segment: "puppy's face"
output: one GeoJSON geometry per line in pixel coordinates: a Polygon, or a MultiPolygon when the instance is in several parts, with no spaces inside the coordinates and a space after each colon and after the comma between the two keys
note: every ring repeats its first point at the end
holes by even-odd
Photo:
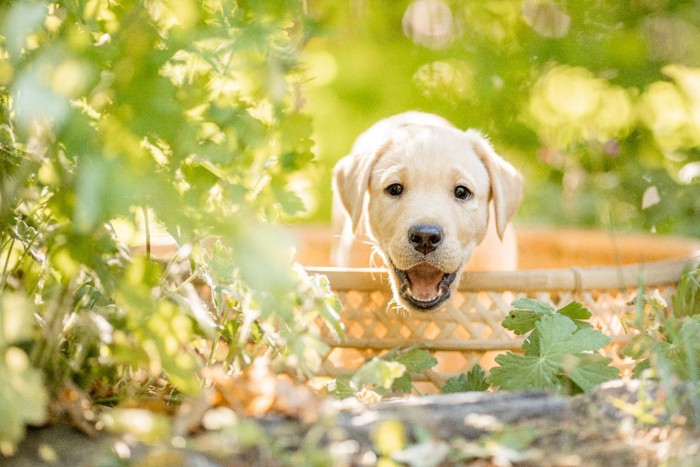
{"type": "Polygon", "coordinates": [[[437,308],[449,298],[452,290],[458,283],[463,269],[477,245],[484,237],[488,222],[490,187],[489,174],[478,156],[468,143],[464,133],[450,128],[417,128],[397,134],[382,150],[375,162],[369,180],[367,215],[369,231],[391,273],[395,294],[401,303],[409,309],[424,311],[437,308]]]}
{"type": "Polygon", "coordinates": [[[361,136],[361,149],[339,161],[334,172],[334,186],[355,230],[365,220],[368,236],[373,240],[390,273],[395,300],[410,311],[434,311],[447,300],[459,282],[462,271],[477,246],[485,237],[492,203],[497,233],[502,237],[522,198],[522,178],[514,168],[496,154],[486,140],[475,130],[461,131],[448,126],[407,125],[394,129],[388,136],[369,143],[361,136]]]}

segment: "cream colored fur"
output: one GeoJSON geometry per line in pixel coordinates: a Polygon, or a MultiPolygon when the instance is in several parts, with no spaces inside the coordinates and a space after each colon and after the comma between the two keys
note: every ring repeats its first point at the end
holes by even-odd
{"type": "Polygon", "coordinates": [[[377,250],[374,266],[386,266],[390,271],[396,300],[408,309],[416,309],[399,297],[400,281],[394,269],[407,270],[419,264],[428,264],[445,272],[458,274],[449,289],[456,288],[463,270],[511,270],[517,267],[517,250],[510,222],[523,196],[523,178],[511,165],[496,154],[486,139],[476,130],[460,131],[444,119],[435,115],[416,112],[407,112],[380,121],[358,137],[350,154],[339,161],[334,170],[334,192],[333,215],[337,233],[332,259],[335,265],[350,267],[369,267],[372,248],[377,250]],[[417,251],[408,239],[408,229],[417,224],[437,225],[444,233],[444,239],[436,250],[426,254],[417,251]],[[467,187],[474,196],[466,200],[454,198],[457,185],[467,187]],[[401,184],[404,191],[400,196],[389,196],[386,190],[391,184],[401,184]]]}

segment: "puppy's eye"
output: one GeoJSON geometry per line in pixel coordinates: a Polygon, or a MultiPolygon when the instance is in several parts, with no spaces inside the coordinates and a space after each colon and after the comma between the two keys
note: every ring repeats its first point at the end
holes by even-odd
{"type": "Polygon", "coordinates": [[[464,186],[461,185],[456,187],[455,186],[454,193],[455,198],[462,200],[468,200],[472,198],[473,197],[473,193],[469,189],[464,186]]]}
{"type": "Polygon", "coordinates": [[[394,183],[386,187],[385,192],[386,190],[386,193],[393,197],[397,197],[401,195],[403,192],[404,186],[398,183],[394,183]]]}

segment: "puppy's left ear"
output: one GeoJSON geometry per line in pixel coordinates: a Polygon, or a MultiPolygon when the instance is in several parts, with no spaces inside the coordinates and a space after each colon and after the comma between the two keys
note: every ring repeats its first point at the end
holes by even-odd
{"type": "Polygon", "coordinates": [[[357,232],[363,212],[366,193],[369,187],[369,183],[372,167],[381,154],[381,149],[370,153],[354,153],[346,156],[339,160],[334,168],[333,175],[333,188],[338,195],[343,206],[351,219],[352,223],[353,232],[357,232]]]}
{"type": "Polygon", "coordinates": [[[496,225],[499,236],[502,240],[507,225],[515,214],[523,198],[523,177],[513,166],[498,155],[483,135],[477,131],[471,129],[466,131],[474,150],[485,166],[489,175],[491,184],[491,198],[494,204],[496,219],[496,225]]]}

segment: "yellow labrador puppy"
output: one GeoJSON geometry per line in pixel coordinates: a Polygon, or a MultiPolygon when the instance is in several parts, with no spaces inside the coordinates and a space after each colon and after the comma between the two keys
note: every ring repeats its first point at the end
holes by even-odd
{"type": "Polygon", "coordinates": [[[409,310],[428,311],[437,309],[447,300],[465,268],[476,270],[507,270],[516,268],[517,254],[514,236],[509,224],[523,197],[523,178],[512,166],[496,154],[485,138],[475,130],[461,131],[439,116],[417,112],[407,112],[380,121],[358,137],[350,154],[339,161],[334,170],[334,223],[339,229],[333,252],[335,264],[348,267],[369,267],[371,246],[375,248],[389,271],[395,300],[409,310]]]}

